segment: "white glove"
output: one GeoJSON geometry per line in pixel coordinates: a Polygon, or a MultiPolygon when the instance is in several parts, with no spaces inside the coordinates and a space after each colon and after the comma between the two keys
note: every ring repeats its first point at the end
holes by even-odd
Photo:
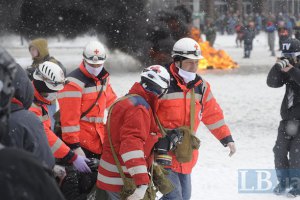
{"type": "Polygon", "coordinates": [[[229,156],[231,157],[236,151],[235,143],[234,142],[230,142],[226,145],[229,147],[230,151],[229,156]]]}
{"type": "Polygon", "coordinates": [[[59,186],[61,186],[62,182],[64,179],[66,175],[65,167],[59,165],[55,165],[53,169],[54,176],[59,178],[59,186]]]}
{"type": "Polygon", "coordinates": [[[141,185],[137,187],[133,194],[128,197],[127,200],[140,200],[144,198],[146,191],[148,187],[148,185],[141,185]]]}
{"type": "Polygon", "coordinates": [[[53,169],[53,172],[55,177],[60,177],[58,178],[63,179],[66,175],[65,167],[59,165],[55,165],[53,169]]]}
{"type": "Polygon", "coordinates": [[[75,154],[76,153],[78,155],[80,155],[84,157],[86,157],[85,153],[84,152],[81,147],[79,147],[73,150],[75,154]]]}

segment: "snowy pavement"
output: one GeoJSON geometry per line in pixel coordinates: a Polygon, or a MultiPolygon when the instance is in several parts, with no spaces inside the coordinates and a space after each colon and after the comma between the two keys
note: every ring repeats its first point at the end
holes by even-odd
{"type": "MultiPolygon", "coordinates": [[[[231,130],[237,146],[237,153],[232,157],[228,157],[229,150],[223,147],[209,132],[202,124],[196,134],[202,140],[198,162],[192,173],[192,200],[273,200],[286,199],[285,196],[276,196],[272,194],[244,194],[238,193],[238,169],[270,169],[274,168],[272,149],[274,145],[277,133],[277,127],[280,119],[279,112],[280,106],[284,93],[284,88],[274,89],[267,87],[266,83],[266,79],[268,71],[275,61],[275,58],[270,56],[267,45],[266,35],[262,33],[254,41],[254,49],[250,59],[243,59],[243,49],[235,47],[235,36],[218,36],[216,42],[215,47],[219,49],[225,49],[233,59],[239,63],[240,67],[239,69],[221,71],[222,70],[207,70],[200,73],[212,85],[212,92],[223,109],[225,115],[225,119],[231,130]]],[[[77,66],[81,58],[81,50],[84,43],[77,43],[73,41],[50,45],[50,52],[68,67],[77,66]],[[77,45],[79,48],[68,48],[72,43],[77,45]]],[[[113,87],[119,96],[124,95],[135,81],[139,80],[139,73],[116,73],[116,70],[112,70],[111,77],[111,82],[113,87]]],[[[16,42],[8,49],[24,67],[30,64],[27,48],[18,46],[16,42]]],[[[126,70],[126,66],[130,65],[134,69],[135,61],[131,58],[127,56],[121,56],[117,62],[126,70]]],[[[111,68],[120,67],[114,61],[111,68]]],[[[118,52],[115,52],[109,57],[114,59],[118,52]]],[[[276,40],[276,49],[278,49],[278,45],[276,40]]],[[[275,54],[279,55],[278,50],[275,54]]]]}

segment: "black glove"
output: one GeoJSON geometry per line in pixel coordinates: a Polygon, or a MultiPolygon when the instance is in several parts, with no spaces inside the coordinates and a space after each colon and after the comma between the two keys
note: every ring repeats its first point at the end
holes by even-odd
{"type": "Polygon", "coordinates": [[[173,150],[175,149],[177,144],[178,144],[182,141],[183,135],[182,131],[181,131],[178,129],[171,129],[173,130],[168,130],[166,136],[162,138],[160,138],[158,142],[155,144],[155,148],[158,150],[163,150],[168,151],[173,150]]]}
{"type": "Polygon", "coordinates": [[[99,163],[99,159],[95,158],[89,158],[90,161],[88,162],[86,162],[89,167],[91,170],[92,171],[97,171],[99,163]]]}
{"type": "Polygon", "coordinates": [[[170,145],[169,150],[173,150],[175,149],[177,144],[180,144],[183,138],[183,132],[181,130],[177,129],[174,129],[167,131],[166,139],[167,137],[170,143],[170,145]]]}

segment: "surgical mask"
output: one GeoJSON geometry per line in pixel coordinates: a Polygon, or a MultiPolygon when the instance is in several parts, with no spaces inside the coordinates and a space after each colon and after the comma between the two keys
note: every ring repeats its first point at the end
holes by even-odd
{"type": "Polygon", "coordinates": [[[93,75],[96,76],[98,76],[102,70],[103,69],[103,65],[102,65],[99,67],[95,68],[91,66],[87,63],[85,63],[85,66],[88,72],[93,75]]]}
{"type": "Polygon", "coordinates": [[[44,98],[51,102],[56,99],[57,99],[57,93],[56,92],[54,93],[48,93],[48,96],[44,98]]]}
{"type": "Polygon", "coordinates": [[[194,80],[196,77],[196,73],[192,72],[190,72],[183,70],[180,68],[179,67],[179,72],[177,73],[181,76],[179,77],[182,77],[185,83],[189,83],[189,82],[194,80]]]}

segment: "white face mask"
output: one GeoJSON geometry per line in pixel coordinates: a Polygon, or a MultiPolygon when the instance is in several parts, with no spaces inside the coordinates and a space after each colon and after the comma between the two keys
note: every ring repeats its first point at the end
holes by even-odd
{"type": "Polygon", "coordinates": [[[194,80],[196,77],[196,73],[185,71],[180,68],[179,69],[179,73],[178,73],[183,79],[185,83],[189,83],[189,82],[194,80]]]}
{"type": "Polygon", "coordinates": [[[96,76],[98,76],[102,70],[103,69],[103,65],[102,65],[99,67],[95,68],[91,66],[87,63],[85,61],[85,66],[88,72],[93,75],[96,76]]]}
{"type": "Polygon", "coordinates": [[[47,100],[52,102],[53,100],[57,99],[57,93],[56,92],[54,93],[48,93],[48,96],[44,98],[46,99],[47,99],[47,100]]]}

